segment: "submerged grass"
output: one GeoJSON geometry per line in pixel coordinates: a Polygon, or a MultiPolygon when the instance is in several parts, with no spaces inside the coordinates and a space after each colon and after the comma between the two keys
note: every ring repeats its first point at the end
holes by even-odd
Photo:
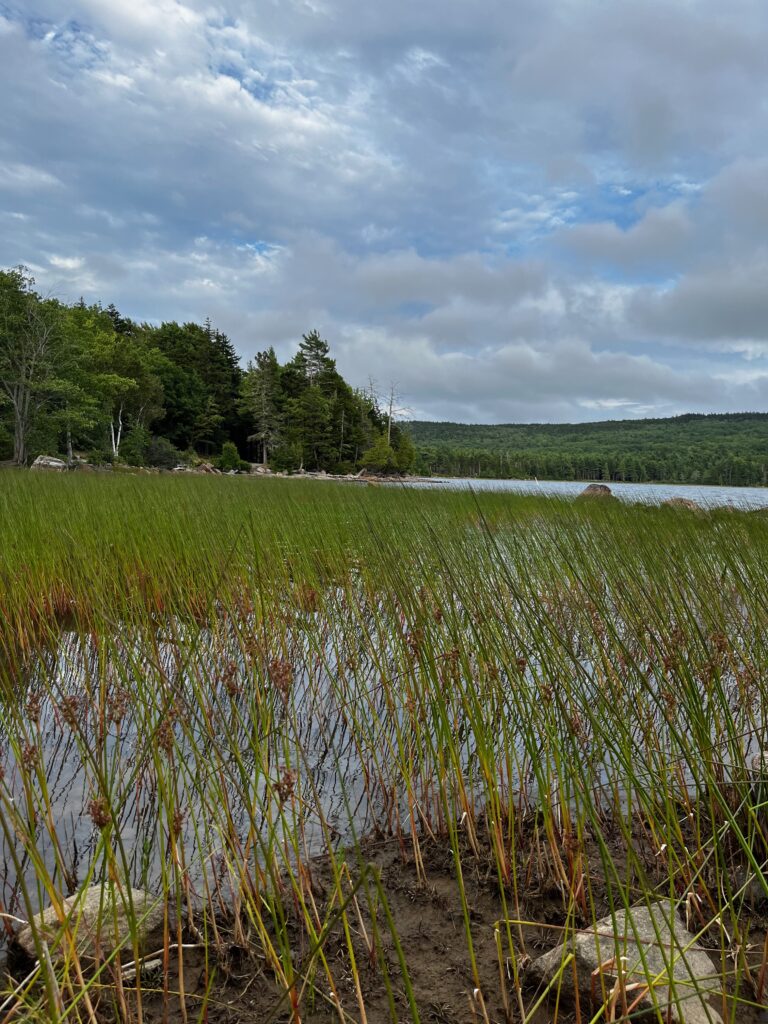
{"type": "Polygon", "coordinates": [[[768,773],[752,762],[767,745],[768,518],[729,510],[706,512],[495,494],[357,487],[315,482],[156,477],[52,477],[8,472],[0,475],[0,613],[2,900],[7,927],[93,884],[131,904],[131,887],[149,890],[166,910],[150,956],[136,907],[126,908],[130,927],[117,951],[82,950],[77,917],[61,921],[60,937],[36,936],[36,956],[0,997],[0,1020],[422,1020],[593,1021],[627,1018],[633,997],[620,986],[575,1009],[558,996],[559,983],[543,993],[525,981],[529,958],[608,913],[662,897],[674,899],[715,956],[723,1018],[753,1020],[765,997],[768,941],[758,906],[768,898],[768,773]],[[399,916],[405,890],[418,916],[451,902],[446,935],[424,935],[423,922],[399,916]],[[462,966],[439,993],[428,964],[440,947],[462,966]]]}

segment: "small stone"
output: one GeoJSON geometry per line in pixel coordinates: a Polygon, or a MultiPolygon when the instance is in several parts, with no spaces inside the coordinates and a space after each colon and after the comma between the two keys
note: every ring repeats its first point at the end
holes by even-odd
{"type": "Polygon", "coordinates": [[[599,921],[593,929],[578,931],[569,940],[532,962],[528,969],[529,975],[539,983],[548,984],[561,975],[553,987],[553,995],[559,986],[561,997],[574,998],[574,965],[580,1001],[589,1003],[594,992],[598,1008],[609,998],[617,979],[615,963],[618,958],[624,958],[625,987],[636,986],[627,992],[628,1007],[637,999],[636,1011],[648,1011],[646,1017],[658,1021],[655,1005],[669,1024],[722,1024],[722,1016],[709,1004],[709,998],[722,992],[717,972],[707,954],[678,920],[676,904],[666,899],[649,906],[641,905],[617,913],[614,920],[609,916],[599,921]],[[562,971],[562,962],[569,952],[574,953],[574,962],[562,971]]]}
{"type": "MultiPolygon", "coordinates": [[[[148,934],[163,924],[165,909],[164,902],[145,891],[133,889],[123,894],[117,892],[113,895],[110,889],[96,884],[62,901],[62,910],[76,939],[78,955],[95,958],[97,950],[104,958],[119,947],[132,951],[130,920],[135,919],[140,949],[148,934]]],[[[33,919],[40,936],[48,943],[52,959],[61,959],[68,944],[65,937],[56,942],[62,931],[61,918],[52,904],[33,919]]],[[[16,944],[32,958],[38,958],[31,924],[26,924],[20,928],[15,937],[16,944]]]]}

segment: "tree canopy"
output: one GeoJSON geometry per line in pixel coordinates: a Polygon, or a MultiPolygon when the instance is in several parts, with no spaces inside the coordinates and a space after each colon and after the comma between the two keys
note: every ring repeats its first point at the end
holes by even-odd
{"type": "Polygon", "coordinates": [[[281,366],[272,347],[260,353],[243,369],[232,341],[208,320],[204,324],[165,322],[158,325],[134,321],[114,307],[80,301],[70,305],[40,295],[27,268],[0,271],[0,457],[25,466],[39,453],[65,455],[71,462],[78,451],[96,460],[172,466],[184,457],[218,458],[229,469],[242,459],[257,460],[276,469],[346,472],[365,467],[378,471],[408,472],[416,455],[409,437],[397,424],[392,425],[373,394],[354,389],[339,375],[327,341],[314,329],[300,339],[295,355],[281,366]],[[388,432],[393,456],[382,461],[376,454],[388,432]]]}

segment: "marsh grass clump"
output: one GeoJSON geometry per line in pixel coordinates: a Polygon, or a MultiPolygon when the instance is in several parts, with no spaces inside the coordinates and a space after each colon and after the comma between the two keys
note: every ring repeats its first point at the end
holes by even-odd
{"type": "Polygon", "coordinates": [[[229,478],[39,476],[8,473],[0,478],[1,910],[11,953],[18,922],[97,885],[110,897],[145,891],[164,911],[148,949],[138,908],[109,954],[80,955],[75,915],[59,920],[65,955],[54,961],[41,934],[32,960],[12,972],[0,997],[0,1020],[167,1021],[589,1021],[620,1019],[620,995],[573,1005],[564,976],[545,992],[531,981],[530,960],[609,914],[666,898],[710,954],[720,1016],[733,1021],[758,1021],[767,988],[768,784],[756,756],[767,748],[768,525],[762,517],[502,495],[229,478]]]}

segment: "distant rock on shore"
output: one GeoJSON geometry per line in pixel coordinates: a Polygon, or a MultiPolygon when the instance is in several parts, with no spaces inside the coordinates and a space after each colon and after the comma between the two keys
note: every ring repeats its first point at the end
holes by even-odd
{"type": "Polygon", "coordinates": [[[578,496],[579,499],[592,499],[590,498],[616,500],[609,486],[601,483],[590,483],[578,496]]]}
{"type": "Polygon", "coordinates": [[[695,512],[699,512],[703,511],[702,507],[696,502],[694,500],[684,497],[676,496],[665,500],[662,504],[666,506],[695,512]]]}

